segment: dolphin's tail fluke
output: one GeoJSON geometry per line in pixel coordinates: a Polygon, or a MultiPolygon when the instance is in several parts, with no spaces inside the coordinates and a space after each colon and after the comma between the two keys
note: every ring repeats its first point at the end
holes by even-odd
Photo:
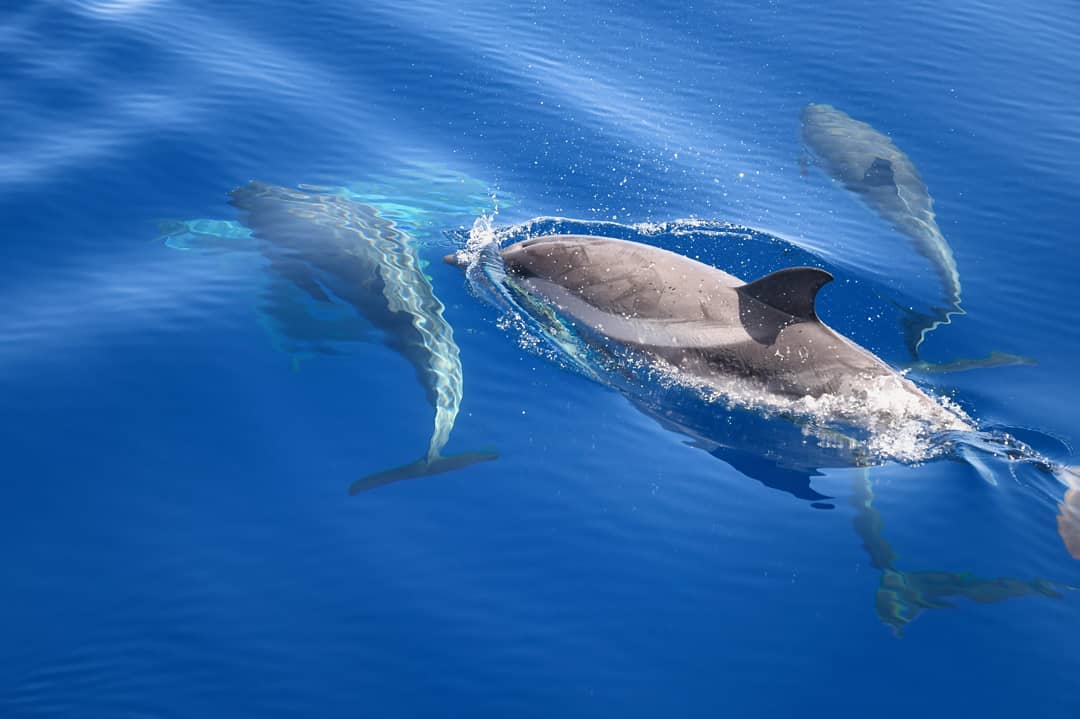
{"type": "Polygon", "coordinates": [[[384,485],[404,480],[434,475],[467,467],[471,465],[497,459],[498,455],[492,452],[468,452],[449,456],[439,456],[433,459],[423,459],[395,468],[369,475],[352,483],[348,494],[353,495],[384,485]]]}
{"type": "Polygon", "coordinates": [[[928,314],[911,310],[905,310],[906,317],[902,321],[906,345],[912,356],[918,358],[920,348],[929,334],[940,327],[950,325],[954,316],[961,316],[967,313],[958,303],[948,308],[934,308],[928,314]]]}
{"type": "Polygon", "coordinates": [[[1037,361],[1028,357],[995,350],[985,357],[962,358],[946,362],[934,362],[925,360],[921,357],[919,349],[928,334],[938,328],[950,324],[953,317],[965,315],[965,311],[957,305],[950,309],[935,308],[927,315],[894,302],[894,306],[898,307],[905,316],[902,322],[905,344],[912,359],[903,368],[924,372],[943,373],[964,371],[973,369],[992,368],[1008,366],[1035,365],[1037,361]]]}

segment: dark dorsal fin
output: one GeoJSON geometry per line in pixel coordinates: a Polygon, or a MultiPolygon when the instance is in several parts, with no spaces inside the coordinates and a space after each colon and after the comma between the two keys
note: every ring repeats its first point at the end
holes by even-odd
{"type": "Polygon", "coordinates": [[[895,182],[893,167],[889,160],[882,158],[876,158],[864,174],[863,180],[863,184],[869,187],[894,186],[895,182]]]}
{"type": "Polygon", "coordinates": [[[796,267],[778,271],[739,287],[739,291],[763,303],[800,319],[816,321],[815,296],[822,286],[833,280],[833,276],[823,269],[811,267],[796,267]]]}

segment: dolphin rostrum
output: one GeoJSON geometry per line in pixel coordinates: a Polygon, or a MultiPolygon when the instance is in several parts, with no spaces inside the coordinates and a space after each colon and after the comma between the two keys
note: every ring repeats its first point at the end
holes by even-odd
{"type": "MultiPolygon", "coordinates": [[[[727,395],[734,380],[761,402],[793,413],[827,411],[830,418],[850,422],[872,431],[894,427],[896,422],[916,422],[926,432],[972,429],[962,414],[936,401],[873,354],[835,332],[819,320],[814,304],[818,290],[833,278],[826,270],[810,267],[788,268],[748,283],[718,269],[664,249],[635,242],[594,236],[554,235],[522,241],[500,250],[507,273],[522,293],[543,298],[574,323],[576,329],[599,340],[625,346],[672,366],[680,378],[727,395]]],[[[451,254],[445,260],[460,266],[467,258],[451,254]]]]}
{"type": "Polygon", "coordinates": [[[952,315],[962,314],[960,277],[952,250],[936,223],[932,199],[919,173],[909,158],[889,138],[866,123],[855,119],[838,109],[826,104],[809,104],[801,111],[802,140],[820,162],[826,172],[856,194],[882,217],[914,241],[916,250],[932,264],[942,286],[948,309],[935,310],[936,316],[920,318],[909,329],[909,347],[914,355],[927,334],[943,324],[948,324],[952,315]]]}
{"type": "Polygon", "coordinates": [[[381,333],[386,344],[410,362],[435,412],[434,427],[425,456],[413,463],[365,477],[351,484],[351,494],[395,481],[439,473],[497,458],[493,453],[475,453],[441,456],[457,416],[462,395],[462,367],[451,327],[443,316],[444,306],[435,295],[409,238],[369,206],[330,192],[304,192],[254,181],[230,192],[230,203],[244,213],[243,220],[260,242],[274,269],[320,302],[337,298],[349,305],[381,333]]]}

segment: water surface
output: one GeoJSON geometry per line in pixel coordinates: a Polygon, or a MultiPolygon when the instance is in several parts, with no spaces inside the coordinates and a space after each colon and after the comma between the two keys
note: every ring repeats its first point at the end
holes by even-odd
{"type": "MultiPolygon", "coordinates": [[[[796,259],[831,267],[844,280],[822,291],[818,310],[828,323],[897,365],[908,360],[896,306],[931,308],[938,277],[904,237],[825,173],[802,170],[799,113],[808,102],[832,104],[889,136],[920,170],[963,280],[965,314],[929,335],[919,351],[933,363],[1010,352],[1034,364],[912,376],[958,403],[984,428],[1007,428],[1056,462],[1075,465],[1080,412],[1072,382],[1080,335],[1074,323],[1080,102],[1068,80],[1079,62],[1080,15],[1070,2],[1004,6],[980,2],[822,5],[532,2],[517,5],[363,2],[287,4],[106,0],[34,1],[0,9],[0,263],[0,434],[9,464],[0,527],[6,583],[0,701],[3,716],[744,716],[1076,715],[1080,566],[1058,531],[1066,487],[1049,477],[996,465],[996,486],[963,461],[822,468],[811,484],[832,510],[747,475],[613,390],[537,353],[439,257],[461,245],[482,212],[504,227],[546,216],[627,227],[656,222],[658,240],[749,278],[796,259]],[[495,448],[500,460],[348,498],[349,482],[412,457],[431,434],[430,408],[409,366],[381,343],[365,341],[348,311],[315,307],[274,279],[227,203],[227,192],[249,180],[346,189],[413,235],[460,349],[465,393],[449,449],[495,448]],[[776,255],[728,240],[680,236],[662,223],[691,218],[743,225],[789,249],[776,255]]],[[[749,446],[759,446],[773,425],[746,417],[749,446]]]]}

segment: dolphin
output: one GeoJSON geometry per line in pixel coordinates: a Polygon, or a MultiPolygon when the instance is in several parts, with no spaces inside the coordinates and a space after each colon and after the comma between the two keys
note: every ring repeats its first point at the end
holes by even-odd
{"type": "Polygon", "coordinates": [[[906,626],[928,609],[952,607],[951,599],[962,597],[980,604],[996,603],[1023,596],[1041,596],[1059,600],[1063,598],[1062,591],[1072,587],[1040,578],[1022,579],[1010,577],[982,578],[967,572],[902,570],[896,566],[898,557],[883,533],[884,525],[879,512],[873,507],[874,493],[867,469],[862,469],[855,480],[850,501],[855,510],[854,526],[873,567],[882,573],[875,599],[875,609],[880,621],[891,627],[895,636],[901,637],[906,626]]]}
{"type": "MultiPolygon", "coordinates": [[[[574,323],[576,328],[601,342],[622,345],[672,367],[681,379],[728,396],[735,381],[741,394],[793,414],[827,409],[830,418],[873,431],[897,427],[897,422],[916,422],[926,433],[972,429],[965,417],[932,398],[873,354],[831,329],[819,319],[814,305],[818,291],[833,278],[827,271],[809,266],[784,269],[748,283],[718,269],[664,249],[627,240],[583,235],[553,235],[521,241],[500,251],[508,275],[521,293],[542,298],[574,323]]],[[[447,255],[446,261],[460,266],[468,260],[463,254],[447,255]]]]}
{"type": "Polygon", "coordinates": [[[820,162],[826,172],[856,194],[883,218],[914,241],[916,250],[931,263],[939,279],[948,308],[934,310],[934,316],[918,316],[908,328],[908,347],[914,356],[927,334],[943,324],[949,324],[952,315],[962,314],[960,276],[952,250],[936,223],[932,199],[918,171],[909,158],[885,135],[866,123],[855,119],[831,105],[811,103],[801,111],[802,140],[820,162]]]}
{"type": "MultiPolygon", "coordinates": [[[[745,475],[822,508],[833,508],[810,484],[823,467],[867,467],[888,458],[922,461],[933,455],[918,447],[914,456],[892,453],[886,448],[862,443],[830,427],[754,420],[755,411],[742,416],[706,411],[671,388],[642,386],[619,354],[589,354],[587,347],[625,346],[675,368],[693,387],[714,387],[722,394],[732,389],[732,376],[748,381],[738,390],[757,389],[749,409],[770,408],[765,396],[777,397],[792,413],[820,408],[833,417],[903,439],[906,432],[946,433],[955,453],[992,481],[990,469],[973,460],[974,451],[1011,462],[1023,462],[1058,479],[1068,487],[1057,516],[1058,530],[1070,554],[1080,559],[1080,468],[1056,464],[1010,434],[977,432],[963,412],[935,400],[876,356],[823,324],[816,312],[816,294],[833,276],[814,266],[787,268],[747,283],[719,269],[653,245],[601,236],[550,234],[517,242],[501,249],[495,244],[446,255],[443,260],[470,273],[481,268],[488,281],[513,293],[513,304],[496,303],[513,313],[524,312],[570,367],[623,393],[638,410],[745,475]]],[[[993,602],[1030,593],[1055,597],[1057,585],[1042,580],[982,579],[963,573],[901,571],[894,566],[896,556],[880,535],[880,518],[871,506],[872,492],[865,474],[855,493],[856,527],[876,568],[883,572],[877,605],[880,617],[898,632],[925,608],[947,606],[946,597],[964,596],[977,602],[993,602]]]]}
{"type": "Polygon", "coordinates": [[[351,306],[382,335],[384,343],[410,362],[435,412],[434,427],[426,453],[415,462],[359,479],[350,486],[350,494],[400,480],[440,473],[496,458],[495,454],[475,452],[446,456],[441,454],[453,427],[462,397],[462,366],[451,326],[443,316],[444,306],[436,296],[408,237],[371,207],[338,194],[323,192],[305,192],[254,181],[230,192],[230,204],[242,211],[244,224],[251,229],[276,273],[285,277],[317,301],[330,302],[334,297],[351,306]]]}
{"type": "Polygon", "coordinates": [[[1069,553],[1074,559],[1080,559],[1080,470],[1075,467],[1065,467],[1056,473],[1057,477],[1065,484],[1067,488],[1061,501],[1058,506],[1057,524],[1059,534],[1069,553]]]}

